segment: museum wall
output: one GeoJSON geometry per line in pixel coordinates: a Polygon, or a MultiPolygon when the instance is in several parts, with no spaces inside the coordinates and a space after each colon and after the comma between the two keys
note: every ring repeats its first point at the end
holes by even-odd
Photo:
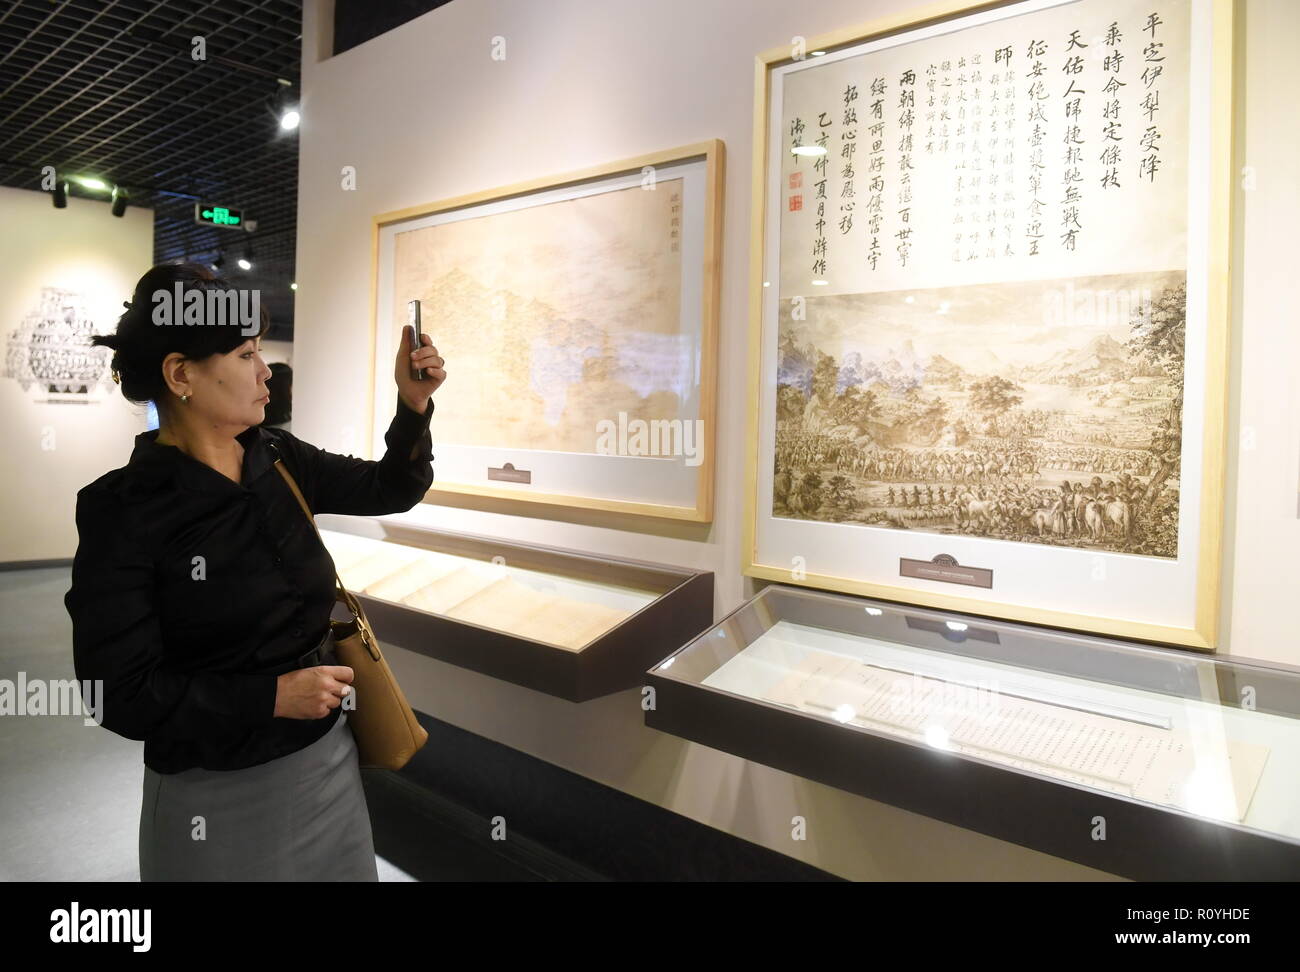
{"type": "MultiPolygon", "coordinates": [[[[352,50],[329,58],[329,24],[308,4],[303,95],[312,112],[302,131],[299,325],[300,403],[321,403],[294,424],[323,447],[361,453],[368,421],[371,219],[380,213],[714,137],[726,142],[715,520],[711,529],[679,525],[656,529],[563,509],[520,516],[484,500],[455,499],[454,506],[423,505],[409,516],[421,523],[710,569],[717,573],[717,610],[731,610],[750,589],[738,570],[744,473],[753,56],[795,35],[809,36],[909,8],[896,2],[856,3],[827,0],[796,10],[765,0],[746,4],[742,19],[726,1],[689,6],[691,31],[680,31],[668,7],[500,2],[446,6],[352,50]],[[492,37],[505,38],[506,59],[491,58],[492,37]],[[342,167],[356,167],[355,189],[343,189],[342,167]]],[[[1290,554],[1300,540],[1300,429],[1294,374],[1300,355],[1291,249],[1280,234],[1298,214],[1293,163],[1300,126],[1278,81],[1287,64],[1284,46],[1295,34],[1300,8],[1283,0],[1249,0],[1239,5],[1235,150],[1242,175],[1234,200],[1232,355],[1220,623],[1221,652],[1300,665],[1300,643],[1277,608],[1290,590],[1290,554]]],[[[458,374],[452,360],[443,396],[482,376],[458,374]]]]}
{"type": "MultiPolygon", "coordinates": [[[[744,483],[749,214],[753,57],[769,47],[919,5],[828,0],[797,8],[772,0],[750,0],[739,17],[734,3],[666,2],[650,6],[501,0],[448,6],[331,59],[327,19],[311,4],[305,22],[303,161],[301,171],[296,431],[325,448],[339,448],[366,420],[372,217],[380,213],[715,137],[727,147],[722,271],[716,513],[711,529],[650,529],[586,514],[518,515],[483,501],[421,506],[399,519],[445,528],[713,570],[719,618],[753,591],[738,570],[744,483]],[[506,38],[506,60],[489,57],[492,37],[506,38]],[[343,166],[356,167],[356,189],[341,188],[343,166]]],[[[399,650],[393,660],[416,706],[454,724],[836,873],[858,878],[982,876],[1016,878],[1103,876],[1071,864],[847,794],[644,729],[635,692],[574,705],[399,650]],[[790,818],[799,813],[809,820],[809,840],[790,840],[790,818]]],[[[1289,66],[1288,39],[1300,35],[1300,7],[1286,0],[1247,0],[1239,17],[1235,148],[1244,171],[1235,199],[1232,351],[1221,637],[1224,652],[1300,665],[1300,644],[1283,612],[1295,578],[1291,555],[1300,537],[1296,495],[1300,456],[1295,374],[1300,355],[1293,249],[1282,235],[1300,214],[1292,165],[1300,138],[1281,78],[1289,66]]],[[[458,374],[453,359],[441,397],[485,376],[458,374]]]]}
{"type": "Polygon", "coordinates": [[[0,502],[7,513],[0,527],[0,562],[70,558],[76,549],[75,500],[78,489],[129,458],[133,436],[145,428],[145,407],[128,404],[111,380],[58,382],[54,391],[42,377],[64,372],[77,348],[62,339],[72,331],[40,324],[46,313],[73,318],[67,326],[93,333],[111,332],[141,273],[149,266],[153,247],[153,211],[129,207],[122,218],[112,218],[109,203],[74,196],[63,210],[54,210],[49,193],[0,187],[0,318],[6,349],[5,371],[0,383],[0,429],[5,445],[5,474],[0,480],[0,502]]]}
{"type": "MultiPolygon", "coordinates": [[[[727,153],[722,260],[716,511],[711,527],[649,527],[595,513],[507,510],[486,499],[457,499],[453,505],[423,504],[396,519],[435,527],[711,570],[716,574],[716,617],[735,609],[753,589],[738,570],[744,483],[753,64],[756,53],[800,35],[807,37],[905,9],[904,3],[830,0],[796,8],[776,1],[604,4],[575,0],[453,3],[331,59],[328,4],[308,4],[304,25],[302,161],[300,173],[295,433],[324,448],[353,453],[363,449],[368,417],[372,220],[378,214],[712,138],[724,140],[727,153]],[[496,36],[506,38],[505,61],[489,56],[496,36]],[[344,189],[344,166],[355,170],[355,188],[344,189]]],[[[414,705],[443,720],[723,830],[847,877],[863,879],[1106,879],[1108,875],[846,793],[644,728],[637,691],[576,705],[395,648],[389,657],[414,705]],[[807,840],[792,840],[791,818],[807,820],[807,840]]],[[[1287,147],[1270,142],[1287,122],[1280,95],[1252,102],[1251,139],[1260,168],[1272,167],[1274,179],[1259,178],[1245,213],[1255,268],[1242,279],[1251,300],[1238,302],[1236,332],[1247,309],[1266,315],[1276,344],[1291,310],[1275,297],[1284,257],[1276,214],[1296,201],[1281,196],[1287,147]]],[[[1246,83],[1252,91],[1283,65],[1280,38],[1296,34],[1297,14],[1284,2],[1248,3],[1247,17],[1265,22],[1247,36],[1246,83]]],[[[1254,421],[1278,440],[1295,440],[1293,424],[1277,400],[1286,363],[1278,358],[1273,389],[1252,390],[1254,421]]],[[[1266,574],[1286,557],[1267,528],[1233,529],[1234,507],[1227,533],[1266,574]]],[[[1295,641],[1252,630],[1244,646],[1233,618],[1224,623],[1238,652],[1300,662],[1295,641]]],[[[1260,481],[1240,479],[1229,465],[1230,496],[1244,511],[1261,505],[1260,481]]],[[[1297,450],[1289,443],[1271,468],[1280,494],[1295,489],[1297,450]]],[[[490,376],[459,373],[451,359],[440,398],[490,376]]],[[[364,531],[366,524],[325,515],[320,524],[364,531]]],[[[1237,605],[1268,615],[1260,598],[1238,598],[1237,605]]],[[[438,321],[425,321],[436,342],[438,321]]]]}
{"type": "MultiPolygon", "coordinates": [[[[0,563],[70,560],[76,551],[75,501],[78,489],[129,460],[135,435],[147,429],[147,408],[127,402],[109,376],[107,348],[98,352],[104,363],[96,381],[57,382],[54,390],[38,379],[51,367],[66,366],[89,334],[112,333],[139,277],[153,264],[153,211],[129,206],[122,218],[111,217],[109,203],[73,196],[64,210],[54,210],[48,193],[0,187],[0,319],[6,348],[5,370],[0,385],[0,430],[6,444],[6,475],[0,483],[0,496],[7,514],[0,528],[0,563]],[[39,321],[48,313],[72,314],[68,327],[79,335],[71,345],[64,339],[74,332],[60,328],[53,336],[39,321]],[[33,347],[50,352],[42,365],[30,354],[33,347]]],[[[263,341],[265,361],[292,361],[293,344],[286,341],[263,341]]]]}
{"type": "Polygon", "coordinates": [[[1292,69],[1294,40],[1300,36],[1300,5],[1289,0],[1249,0],[1242,7],[1235,141],[1240,173],[1232,258],[1234,262],[1232,379],[1224,574],[1225,652],[1300,666],[1300,639],[1286,611],[1297,589],[1296,549],[1300,549],[1300,392],[1300,275],[1296,271],[1296,249],[1289,236],[1300,217],[1300,192],[1295,161],[1300,150],[1300,116],[1285,88],[1292,69]]]}

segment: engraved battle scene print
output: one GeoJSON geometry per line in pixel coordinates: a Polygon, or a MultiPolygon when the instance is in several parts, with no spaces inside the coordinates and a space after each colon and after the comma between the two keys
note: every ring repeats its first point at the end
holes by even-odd
{"type": "Polygon", "coordinates": [[[772,513],[778,517],[950,534],[1169,558],[1177,557],[1187,278],[1182,270],[915,290],[784,298],[780,303],[775,453],[772,513]]]}

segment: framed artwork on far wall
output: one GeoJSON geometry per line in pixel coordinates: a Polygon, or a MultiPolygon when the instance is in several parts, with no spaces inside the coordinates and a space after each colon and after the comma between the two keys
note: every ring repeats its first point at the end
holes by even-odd
{"type": "Polygon", "coordinates": [[[1024,0],[999,4],[949,2],[768,51],[756,58],[748,480],[743,557],[747,575],[940,608],[1204,650],[1215,649],[1218,626],[1228,349],[1233,10],[1232,0],[1024,0]]]}
{"type": "Polygon", "coordinates": [[[422,326],[447,362],[448,379],[437,395],[434,425],[435,481],[426,502],[448,493],[495,497],[538,509],[548,506],[589,508],[637,516],[704,522],[712,520],[717,327],[724,162],[723,142],[712,140],[379,215],[373,222],[374,283],[372,444],[380,443],[392,415],[390,367],[412,299],[421,301],[422,326]]]}

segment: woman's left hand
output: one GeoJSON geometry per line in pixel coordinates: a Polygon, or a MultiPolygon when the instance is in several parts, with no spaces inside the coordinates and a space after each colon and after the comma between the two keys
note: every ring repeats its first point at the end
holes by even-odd
{"type": "Polygon", "coordinates": [[[404,327],[396,358],[395,369],[395,378],[399,391],[399,396],[416,412],[423,413],[430,397],[446,379],[445,362],[432,342],[431,335],[421,334],[421,348],[414,352],[410,350],[412,328],[409,324],[404,327]],[[426,376],[422,381],[412,377],[412,367],[421,368],[426,376]]]}

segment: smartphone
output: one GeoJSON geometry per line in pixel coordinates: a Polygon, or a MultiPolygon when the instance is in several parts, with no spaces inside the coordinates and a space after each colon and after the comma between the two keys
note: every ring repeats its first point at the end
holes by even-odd
{"type": "MultiPolygon", "coordinates": [[[[421,314],[421,301],[417,299],[408,301],[408,322],[411,326],[412,330],[411,342],[409,350],[414,351],[419,349],[422,345],[421,314]]],[[[413,365],[411,371],[411,375],[414,380],[424,380],[425,376],[422,369],[413,365]]]]}

